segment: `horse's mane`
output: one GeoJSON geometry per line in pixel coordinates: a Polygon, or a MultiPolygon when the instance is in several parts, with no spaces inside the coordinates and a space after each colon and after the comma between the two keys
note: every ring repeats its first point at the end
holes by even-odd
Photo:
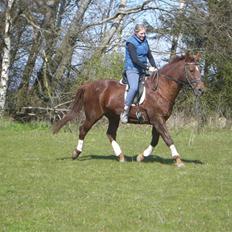
{"type": "MultiPolygon", "coordinates": [[[[180,60],[184,60],[186,57],[186,55],[182,55],[180,56],[176,55],[175,57],[171,58],[171,60],[160,69],[160,71],[163,70],[167,70],[170,66],[171,65],[172,65],[180,61],[180,60]]],[[[152,76],[152,77],[154,80],[156,76],[155,72],[152,76]]]]}
{"type": "Polygon", "coordinates": [[[171,59],[168,64],[176,63],[177,62],[186,58],[186,55],[177,56],[177,54],[175,57],[171,58],[171,59]]]}
{"type": "Polygon", "coordinates": [[[186,57],[186,55],[177,56],[177,54],[175,57],[171,58],[171,60],[160,69],[165,69],[169,67],[169,66],[174,64],[180,61],[180,60],[184,60],[186,57]]]}

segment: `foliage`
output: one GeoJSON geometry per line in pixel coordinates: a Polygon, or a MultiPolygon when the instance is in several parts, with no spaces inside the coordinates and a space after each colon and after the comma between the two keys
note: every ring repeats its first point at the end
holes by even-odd
{"type": "Polygon", "coordinates": [[[231,62],[226,62],[223,67],[217,74],[213,80],[209,81],[208,86],[207,92],[205,97],[204,95],[204,99],[211,112],[213,111],[214,112],[218,113],[218,114],[228,118],[231,118],[232,114],[232,91],[231,93],[232,85],[232,78],[231,80],[232,72],[232,67],[231,62]]]}
{"type": "Polygon", "coordinates": [[[98,54],[86,61],[78,77],[77,81],[78,83],[82,83],[88,80],[93,81],[93,80],[106,79],[112,79],[119,80],[121,77],[123,69],[123,58],[121,54],[114,52],[112,53],[106,54],[101,56],[98,54]]]}
{"type": "MultiPolygon", "coordinates": [[[[232,100],[231,90],[231,75],[232,69],[231,62],[232,38],[231,40],[232,32],[230,25],[232,22],[232,18],[231,14],[232,6],[230,1],[216,1],[212,0],[210,1],[183,1],[187,3],[185,9],[180,15],[177,10],[176,14],[171,17],[168,15],[162,18],[163,25],[172,28],[171,35],[175,36],[179,35],[181,41],[180,45],[190,50],[197,51],[201,51],[203,55],[201,64],[203,77],[207,87],[207,91],[202,100],[205,112],[208,114],[212,114],[214,112],[227,117],[231,117],[232,108],[231,104],[232,100]]],[[[186,98],[186,102],[182,102],[183,95],[178,98],[181,99],[181,104],[179,108],[189,112],[189,101],[193,102],[194,97],[186,98]]]]}

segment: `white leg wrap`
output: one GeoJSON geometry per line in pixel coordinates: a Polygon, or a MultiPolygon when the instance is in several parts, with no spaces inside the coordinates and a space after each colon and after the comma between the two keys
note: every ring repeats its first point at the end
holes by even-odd
{"type": "Polygon", "coordinates": [[[84,141],[82,140],[78,140],[78,144],[76,148],[77,150],[82,152],[83,146],[84,141]]]}
{"type": "Polygon", "coordinates": [[[179,156],[179,153],[178,153],[174,144],[173,143],[170,147],[172,157],[179,156]]]}
{"type": "Polygon", "coordinates": [[[144,150],[143,155],[145,157],[149,157],[147,156],[151,155],[152,151],[153,151],[153,147],[150,145],[144,150]]]}
{"type": "Polygon", "coordinates": [[[111,144],[112,144],[113,149],[116,156],[119,156],[122,152],[120,147],[118,143],[114,140],[113,140],[111,144]]]}

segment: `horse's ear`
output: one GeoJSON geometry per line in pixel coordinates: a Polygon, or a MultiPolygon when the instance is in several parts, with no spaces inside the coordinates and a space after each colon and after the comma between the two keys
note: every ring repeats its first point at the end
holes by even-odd
{"type": "Polygon", "coordinates": [[[195,62],[199,62],[201,58],[201,54],[202,53],[198,52],[194,55],[194,58],[195,62]]]}

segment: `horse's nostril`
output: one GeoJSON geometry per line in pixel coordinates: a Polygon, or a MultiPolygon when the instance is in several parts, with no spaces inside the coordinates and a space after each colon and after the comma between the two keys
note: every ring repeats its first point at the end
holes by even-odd
{"type": "Polygon", "coordinates": [[[201,88],[196,88],[194,91],[195,95],[197,96],[201,96],[204,92],[205,91],[201,88]]]}
{"type": "Polygon", "coordinates": [[[197,90],[197,95],[199,95],[199,96],[203,94],[204,92],[205,91],[201,88],[200,88],[198,89],[197,90]]]}

